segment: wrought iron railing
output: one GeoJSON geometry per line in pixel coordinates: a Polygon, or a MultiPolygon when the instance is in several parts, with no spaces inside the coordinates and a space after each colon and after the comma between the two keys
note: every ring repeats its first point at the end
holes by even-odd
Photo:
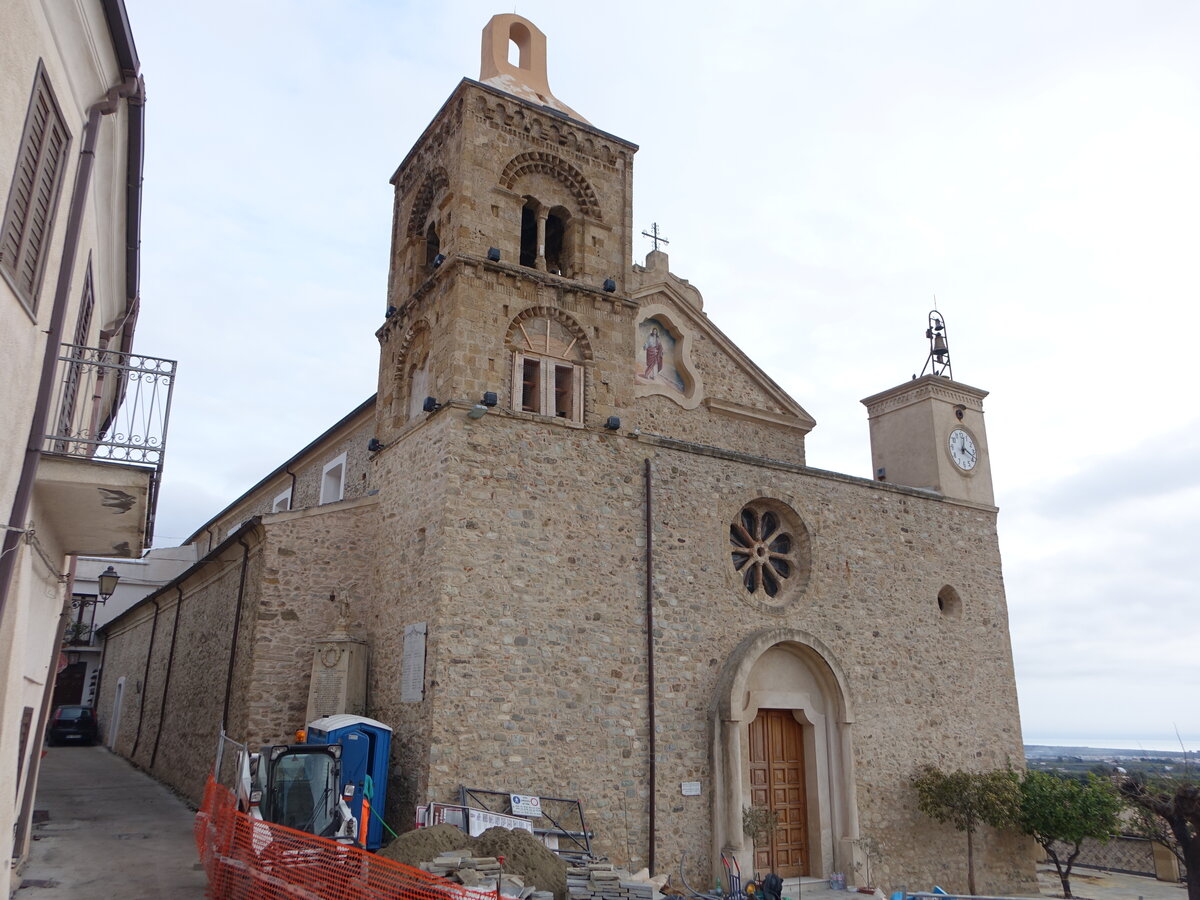
{"type": "Polygon", "coordinates": [[[151,480],[147,522],[147,544],[151,537],[177,363],[173,360],[65,343],[58,358],[56,373],[57,390],[43,444],[43,453],[137,466],[156,470],[151,480]]]}

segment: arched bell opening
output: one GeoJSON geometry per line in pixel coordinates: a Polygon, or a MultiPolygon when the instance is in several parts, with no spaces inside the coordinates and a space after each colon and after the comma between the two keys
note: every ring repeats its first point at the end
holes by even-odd
{"type": "Polygon", "coordinates": [[[549,211],[546,221],[545,259],[547,271],[560,275],[569,276],[573,274],[570,234],[570,214],[564,207],[556,206],[549,211]]]}
{"type": "Polygon", "coordinates": [[[434,267],[435,261],[440,253],[440,239],[435,226],[432,222],[428,227],[425,237],[425,266],[431,269],[434,267]]]}

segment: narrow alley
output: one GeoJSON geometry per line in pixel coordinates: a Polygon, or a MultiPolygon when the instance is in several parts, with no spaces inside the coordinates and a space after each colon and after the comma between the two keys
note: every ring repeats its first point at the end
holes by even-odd
{"type": "Polygon", "coordinates": [[[206,881],[193,840],[193,811],[170,791],[103,747],[48,747],[41,769],[30,858],[14,882],[20,886],[14,895],[17,900],[55,900],[120,897],[124,900],[185,900],[204,897],[206,881]]]}

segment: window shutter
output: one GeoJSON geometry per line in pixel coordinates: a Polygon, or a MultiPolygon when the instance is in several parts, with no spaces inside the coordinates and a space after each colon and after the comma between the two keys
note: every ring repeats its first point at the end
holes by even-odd
{"type": "Polygon", "coordinates": [[[575,395],[574,402],[574,421],[583,423],[584,398],[584,368],[577,364],[574,367],[574,378],[573,387],[575,395]]]}
{"type": "MultiPolygon", "coordinates": [[[[66,372],[56,433],[58,437],[99,436],[90,433],[92,426],[86,425],[85,411],[80,411],[77,418],[76,402],[83,371],[83,359],[87,354],[80,348],[87,344],[94,305],[94,288],[91,259],[89,258],[85,272],[83,289],[73,342],[75,346],[69,352],[73,359],[66,372]]],[[[67,443],[60,441],[55,444],[55,452],[67,452],[67,443]]]]}
{"type": "Polygon", "coordinates": [[[52,91],[43,66],[39,64],[0,237],[0,267],[9,275],[22,299],[32,312],[36,307],[36,297],[45,262],[47,245],[51,234],[58,193],[61,187],[70,136],[52,91]]]}

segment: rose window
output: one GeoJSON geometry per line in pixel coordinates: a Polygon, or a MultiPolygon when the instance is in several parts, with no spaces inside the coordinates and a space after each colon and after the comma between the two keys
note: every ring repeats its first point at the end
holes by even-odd
{"type": "Polygon", "coordinates": [[[787,587],[799,568],[796,552],[796,541],[780,513],[755,503],[745,507],[730,527],[731,554],[734,567],[748,592],[758,597],[775,598],[787,587]]]}

